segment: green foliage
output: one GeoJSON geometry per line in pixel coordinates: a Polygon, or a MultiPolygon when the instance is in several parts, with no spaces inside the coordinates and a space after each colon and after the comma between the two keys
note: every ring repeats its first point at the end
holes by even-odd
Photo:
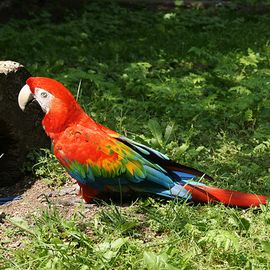
{"type": "Polygon", "coordinates": [[[243,211],[229,208],[220,205],[192,206],[175,201],[165,204],[152,199],[138,201],[129,207],[114,208],[110,205],[100,207],[95,216],[87,216],[87,210],[80,206],[75,210],[73,215],[67,219],[56,209],[50,206],[38,215],[33,217],[34,223],[16,217],[9,220],[10,226],[3,230],[0,245],[1,252],[0,259],[1,269],[54,269],[169,269],[233,269],[268,269],[270,244],[269,229],[269,205],[261,207],[261,212],[253,209],[243,211]],[[21,237],[21,248],[14,250],[5,240],[7,235],[11,237],[21,237]],[[123,224],[137,223],[137,227],[122,231],[123,224]]]}
{"type": "Polygon", "coordinates": [[[37,152],[37,151],[30,153],[31,156],[35,156],[36,161],[34,165],[31,169],[34,175],[39,178],[42,178],[48,185],[53,186],[59,186],[65,183],[68,177],[64,169],[57,160],[51,151],[47,149],[41,149],[41,150],[37,152]]]}
{"type": "Polygon", "coordinates": [[[107,230],[111,229],[114,234],[118,232],[121,235],[127,235],[125,234],[131,235],[135,233],[137,233],[133,230],[138,226],[138,222],[134,219],[127,218],[121,211],[117,206],[111,206],[111,209],[106,209],[106,211],[101,210],[100,217],[101,222],[107,226],[107,230]]]}
{"type": "MultiPolygon", "coordinates": [[[[71,15],[61,22],[53,23],[49,14],[38,13],[30,20],[13,20],[0,28],[0,59],[11,59],[21,62],[36,76],[47,76],[60,80],[72,91],[87,112],[97,121],[131,138],[160,150],[177,161],[200,169],[216,178],[214,185],[222,187],[266,194],[270,193],[269,161],[270,135],[269,119],[270,113],[270,27],[270,16],[239,13],[230,9],[199,9],[151,10],[129,9],[101,1],[91,1],[80,16],[71,15]]],[[[0,269],[222,269],[269,269],[269,227],[270,223],[269,206],[261,207],[258,212],[252,209],[245,211],[227,208],[221,205],[209,206],[193,206],[175,201],[170,202],[149,198],[128,207],[102,206],[98,214],[88,220],[77,213],[69,220],[51,209],[30,221],[12,220],[14,231],[4,230],[8,237],[25,236],[25,243],[16,252],[1,242],[0,269]]],[[[33,168],[26,166],[39,177],[46,179],[51,186],[65,182],[66,174],[50,152],[37,155],[38,160],[33,168]]],[[[176,1],[180,7],[182,1],[176,1]]]]}
{"type": "Polygon", "coordinates": [[[167,263],[167,258],[166,254],[164,254],[158,255],[152,252],[144,252],[143,256],[144,264],[145,264],[147,269],[152,270],[158,269],[171,270],[175,270],[179,268],[174,267],[171,265],[167,263]]]}

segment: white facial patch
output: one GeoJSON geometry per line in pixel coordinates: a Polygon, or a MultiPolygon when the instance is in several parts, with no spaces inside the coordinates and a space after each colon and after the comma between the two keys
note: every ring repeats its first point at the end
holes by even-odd
{"type": "Polygon", "coordinates": [[[39,88],[35,88],[35,95],[34,93],[35,98],[41,107],[44,112],[47,113],[49,112],[49,110],[52,100],[54,96],[47,91],[43,89],[39,88]]]}

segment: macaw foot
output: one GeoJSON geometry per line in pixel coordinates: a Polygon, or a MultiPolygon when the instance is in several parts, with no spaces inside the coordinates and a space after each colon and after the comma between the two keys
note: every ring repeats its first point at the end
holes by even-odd
{"type": "Polygon", "coordinates": [[[83,198],[86,203],[90,203],[93,199],[93,198],[97,196],[98,192],[98,191],[94,189],[89,187],[89,186],[79,183],[78,183],[80,187],[79,195],[83,198]]]}

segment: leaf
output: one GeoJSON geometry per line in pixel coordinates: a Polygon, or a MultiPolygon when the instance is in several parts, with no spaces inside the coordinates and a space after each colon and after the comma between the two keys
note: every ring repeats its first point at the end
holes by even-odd
{"type": "Polygon", "coordinates": [[[245,218],[241,217],[240,219],[237,215],[233,215],[233,220],[234,218],[235,223],[240,230],[244,231],[248,231],[251,225],[249,220],[245,218]]]}
{"type": "Polygon", "coordinates": [[[203,54],[203,50],[201,48],[195,47],[191,47],[188,51],[188,53],[192,53],[199,57],[203,54]]]}
{"type": "Polygon", "coordinates": [[[168,20],[172,18],[175,18],[176,14],[177,13],[167,13],[162,17],[166,20],[168,20]]]}
{"type": "Polygon", "coordinates": [[[254,147],[253,152],[254,153],[256,154],[265,152],[269,150],[270,146],[270,139],[269,139],[265,141],[264,141],[256,146],[254,147]]]}
{"type": "Polygon", "coordinates": [[[136,64],[140,67],[147,69],[151,68],[152,66],[150,63],[146,62],[139,62],[136,64]]]}
{"type": "Polygon", "coordinates": [[[247,88],[243,86],[234,86],[236,87],[232,87],[228,90],[231,92],[235,92],[241,95],[250,95],[251,93],[251,91],[247,88]]]}
{"type": "Polygon", "coordinates": [[[152,270],[160,270],[158,269],[167,270],[177,270],[177,268],[167,263],[167,258],[166,254],[164,254],[158,255],[152,252],[144,252],[143,257],[143,261],[146,266],[147,269],[152,270]]]}
{"type": "Polygon", "coordinates": [[[156,119],[150,119],[148,122],[148,127],[150,130],[154,138],[161,147],[163,143],[162,140],[162,130],[160,125],[156,119]]]}
{"type": "Polygon", "coordinates": [[[45,269],[52,269],[54,270],[59,269],[59,259],[58,257],[54,257],[54,258],[49,260],[45,266],[45,269]]]}
{"type": "Polygon", "coordinates": [[[89,266],[85,265],[82,265],[80,269],[81,270],[89,270],[90,269],[89,266]]]}
{"type": "Polygon", "coordinates": [[[111,242],[105,242],[98,244],[96,248],[97,252],[103,253],[102,254],[103,258],[109,261],[114,257],[116,256],[122,246],[128,241],[128,237],[124,238],[119,238],[111,242]]]}
{"type": "Polygon", "coordinates": [[[112,242],[111,243],[111,248],[114,249],[120,249],[122,245],[123,245],[128,241],[128,237],[124,238],[119,238],[116,240],[112,242]]]}
{"type": "Polygon", "coordinates": [[[254,120],[253,115],[253,111],[250,109],[249,109],[245,111],[244,117],[245,121],[249,122],[253,122],[254,120]]]}
{"type": "Polygon", "coordinates": [[[177,155],[180,155],[184,153],[185,151],[186,153],[186,151],[189,147],[189,143],[183,143],[181,146],[176,148],[176,151],[177,155]]]}
{"type": "Polygon", "coordinates": [[[164,135],[164,142],[166,145],[169,141],[173,133],[174,129],[174,124],[168,124],[166,127],[164,135]]]}
{"type": "Polygon", "coordinates": [[[199,153],[200,152],[204,150],[206,148],[204,146],[201,146],[197,147],[195,151],[199,153]]]}
{"type": "Polygon", "coordinates": [[[248,55],[246,56],[241,57],[239,61],[241,61],[239,62],[245,66],[250,66],[257,67],[257,65],[259,62],[259,61],[263,60],[263,58],[259,56],[261,55],[258,53],[256,53],[251,49],[249,47],[248,51],[248,55]]]}
{"type": "Polygon", "coordinates": [[[176,7],[179,7],[183,5],[184,3],[184,1],[182,0],[175,0],[174,3],[176,7]]]}
{"type": "Polygon", "coordinates": [[[205,78],[204,77],[197,74],[191,73],[190,72],[189,78],[192,82],[194,85],[199,84],[205,81],[205,78]]]}
{"type": "Polygon", "coordinates": [[[25,231],[31,234],[33,234],[35,233],[31,230],[27,221],[19,217],[13,217],[8,220],[14,225],[18,227],[24,231],[25,231]]]}
{"type": "Polygon", "coordinates": [[[62,242],[58,237],[54,237],[50,239],[50,243],[55,244],[53,245],[62,244],[62,242]]]}
{"type": "Polygon", "coordinates": [[[207,232],[206,236],[202,238],[199,242],[203,242],[208,243],[206,242],[214,243],[217,247],[218,248],[222,248],[226,251],[230,249],[231,248],[235,250],[237,250],[239,247],[239,240],[236,234],[234,234],[231,232],[225,230],[219,229],[221,230],[215,230],[215,229],[207,232]]]}
{"type": "Polygon", "coordinates": [[[270,255],[270,242],[268,241],[262,241],[261,243],[264,251],[269,255],[270,255]]]}

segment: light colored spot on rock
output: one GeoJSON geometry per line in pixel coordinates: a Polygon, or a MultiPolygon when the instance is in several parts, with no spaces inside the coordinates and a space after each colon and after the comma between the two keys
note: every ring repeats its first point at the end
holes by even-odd
{"type": "Polygon", "coordinates": [[[9,61],[0,61],[0,73],[4,73],[6,75],[11,72],[16,72],[20,67],[24,67],[22,65],[16,62],[8,60],[9,61]]]}

